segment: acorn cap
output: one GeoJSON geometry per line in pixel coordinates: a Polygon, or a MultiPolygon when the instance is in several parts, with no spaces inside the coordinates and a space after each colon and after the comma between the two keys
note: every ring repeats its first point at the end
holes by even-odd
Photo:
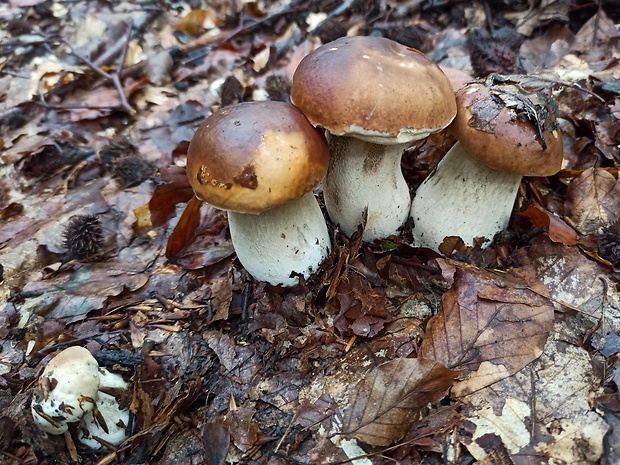
{"type": "MultiPolygon", "coordinates": [[[[456,92],[457,108],[457,116],[448,129],[467,150],[471,155],[495,170],[515,173],[525,176],[549,176],[558,172],[561,168],[563,157],[563,147],[561,133],[555,122],[555,117],[550,113],[546,122],[540,122],[545,128],[542,132],[542,141],[539,132],[538,125],[530,119],[518,115],[516,109],[507,106],[499,99],[494,97],[487,86],[480,82],[471,82],[456,92]]],[[[527,93],[520,96],[527,97],[527,93]]]]}
{"type": "Polygon", "coordinates": [[[402,143],[423,138],[446,127],[456,115],[454,92],[450,82],[441,69],[425,57],[421,52],[385,38],[375,37],[356,36],[341,38],[323,45],[302,60],[294,73],[291,95],[291,101],[302,110],[312,124],[324,128],[334,135],[358,137],[369,142],[388,144],[402,143]]]}
{"type": "Polygon", "coordinates": [[[245,103],[223,108],[209,116],[201,125],[191,140],[188,151],[187,170],[189,181],[197,197],[218,208],[244,213],[258,213],[299,198],[314,188],[326,174],[329,161],[329,153],[327,143],[322,133],[316,130],[296,106],[283,102],[266,101],[245,103]]]}

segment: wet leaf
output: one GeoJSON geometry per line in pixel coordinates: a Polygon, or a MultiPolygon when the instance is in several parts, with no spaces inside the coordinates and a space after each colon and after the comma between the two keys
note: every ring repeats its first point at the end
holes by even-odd
{"type": "Polygon", "coordinates": [[[453,274],[454,281],[451,288],[443,296],[439,313],[428,322],[426,333],[419,352],[420,356],[438,361],[450,368],[464,369],[466,374],[477,369],[482,362],[490,362],[498,367],[497,376],[487,378],[484,382],[491,384],[501,378],[517,372],[540,355],[553,324],[554,310],[543,286],[532,277],[514,272],[501,274],[466,266],[453,261],[441,260],[440,264],[447,274],[453,274]]]}
{"type": "Polygon", "coordinates": [[[447,369],[439,363],[431,360],[399,358],[385,363],[367,373],[364,378],[349,391],[350,403],[343,413],[342,433],[352,436],[370,445],[386,446],[403,437],[424,406],[443,398],[459,372],[447,369]]]}
{"type": "Polygon", "coordinates": [[[204,424],[202,431],[202,438],[206,453],[207,465],[223,465],[226,463],[226,459],[230,446],[230,434],[226,426],[216,422],[209,422],[204,424]]]}
{"type": "Polygon", "coordinates": [[[608,225],[620,217],[620,184],[616,178],[606,170],[598,168],[589,168],[571,182],[568,188],[565,204],[567,217],[581,234],[597,233],[599,229],[608,225]]]}

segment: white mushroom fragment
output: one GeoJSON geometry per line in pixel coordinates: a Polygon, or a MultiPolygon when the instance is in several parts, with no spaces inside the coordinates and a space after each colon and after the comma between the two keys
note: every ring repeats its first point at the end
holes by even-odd
{"type": "Polygon", "coordinates": [[[100,385],[96,404],[96,408],[86,413],[81,421],[78,436],[79,441],[92,449],[97,450],[104,448],[106,443],[117,447],[128,437],[127,430],[129,423],[130,413],[127,408],[121,408],[116,397],[106,392],[123,391],[127,390],[128,385],[121,375],[109,372],[106,368],[100,368],[100,385]]]}
{"type": "Polygon", "coordinates": [[[48,433],[57,435],[66,432],[69,424],[80,421],[85,414],[94,408],[99,387],[99,380],[98,363],[88,350],[82,347],[74,346],[63,350],[50,361],[44,370],[38,382],[31,405],[33,418],[38,427],[48,433]]]}
{"type": "Polygon", "coordinates": [[[406,144],[442,130],[451,122],[456,113],[454,93],[450,82],[441,69],[416,50],[384,38],[376,37],[343,37],[320,47],[301,61],[294,74],[290,101],[299,107],[313,125],[324,128],[328,133],[330,148],[330,165],[324,184],[325,203],[331,220],[338,225],[346,236],[353,234],[362,220],[363,211],[367,208],[368,213],[363,239],[369,241],[395,235],[408,218],[411,201],[409,190],[401,171],[401,157],[406,144]]]}

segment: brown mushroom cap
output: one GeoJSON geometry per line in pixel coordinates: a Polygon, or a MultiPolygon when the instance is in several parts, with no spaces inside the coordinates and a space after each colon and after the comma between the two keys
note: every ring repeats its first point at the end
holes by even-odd
{"type": "Polygon", "coordinates": [[[219,208],[245,213],[257,213],[299,198],[314,188],[326,174],[329,161],[328,146],[324,136],[311,125],[299,109],[287,103],[267,101],[244,103],[223,108],[209,116],[201,125],[191,140],[188,151],[187,170],[189,181],[197,197],[219,208]]]}
{"type": "Polygon", "coordinates": [[[420,52],[385,38],[357,36],[341,38],[323,45],[302,60],[294,73],[291,95],[292,102],[301,109],[313,125],[323,127],[333,134],[341,136],[352,136],[378,143],[400,143],[423,138],[446,127],[456,115],[454,92],[449,80],[440,69],[420,52]]]}
{"type": "Polygon", "coordinates": [[[555,127],[554,115],[550,115],[552,125],[547,124],[542,134],[546,148],[543,148],[537,125],[529,119],[518,116],[515,110],[494,99],[488,87],[484,83],[474,82],[466,85],[456,93],[458,113],[449,130],[471,155],[496,170],[515,173],[527,176],[549,176],[558,172],[561,168],[563,157],[563,147],[560,129],[555,127]]]}

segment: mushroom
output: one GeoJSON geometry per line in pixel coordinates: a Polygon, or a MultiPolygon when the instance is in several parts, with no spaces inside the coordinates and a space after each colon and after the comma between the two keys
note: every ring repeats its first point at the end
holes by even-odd
{"type": "Polygon", "coordinates": [[[31,406],[32,415],[36,425],[45,432],[56,435],[66,433],[69,423],[77,422],[88,412],[94,409],[99,387],[99,378],[98,363],[88,350],[77,345],[63,350],[50,361],[44,370],[38,381],[38,386],[35,390],[31,406]]]}
{"type": "Polygon", "coordinates": [[[409,215],[411,197],[400,167],[402,153],[407,143],[424,138],[445,128],[456,115],[454,93],[450,82],[441,70],[418,51],[385,38],[375,37],[343,37],[320,47],[301,61],[294,74],[291,95],[292,103],[300,108],[312,124],[326,129],[330,149],[330,165],[324,184],[325,203],[331,220],[340,226],[343,233],[350,236],[362,221],[363,210],[368,209],[363,239],[369,241],[396,234],[409,215]]]}
{"type": "Polygon", "coordinates": [[[275,285],[279,284],[290,286],[299,283],[298,274],[306,278],[315,271],[332,248],[324,217],[312,190],[324,178],[328,165],[329,152],[324,136],[314,128],[297,108],[285,102],[266,101],[245,103],[223,108],[209,116],[201,125],[191,140],[188,151],[187,170],[189,181],[197,197],[220,209],[227,210],[231,239],[240,262],[255,279],[275,285]]]}
{"type": "Polygon", "coordinates": [[[473,246],[476,238],[491,239],[508,225],[522,176],[551,176],[560,170],[563,158],[562,138],[555,120],[553,103],[542,93],[525,93],[511,83],[495,84],[492,79],[485,82],[471,82],[456,92],[457,116],[448,129],[458,140],[439,163],[434,173],[422,183],[415,193],[411,209],[411,216],[414,221],[413,234],[416,245],[437,250],[447,236],[459,236],[467,246],[473,246]]]}
{"type": "Polygon", "coordinates": [[[95,450],[101,449],[107,444],[118,446],[128,437],[127,432],[130,416],[129,410],[121,407],[115,396],[107,393],[117,391],[126,391],[129,385],[120,374],[113,373],[104,368],[100,368],[100,384],[95,408],[85,414],[80,423],[78,438],[81,443],[95,450]]]}

